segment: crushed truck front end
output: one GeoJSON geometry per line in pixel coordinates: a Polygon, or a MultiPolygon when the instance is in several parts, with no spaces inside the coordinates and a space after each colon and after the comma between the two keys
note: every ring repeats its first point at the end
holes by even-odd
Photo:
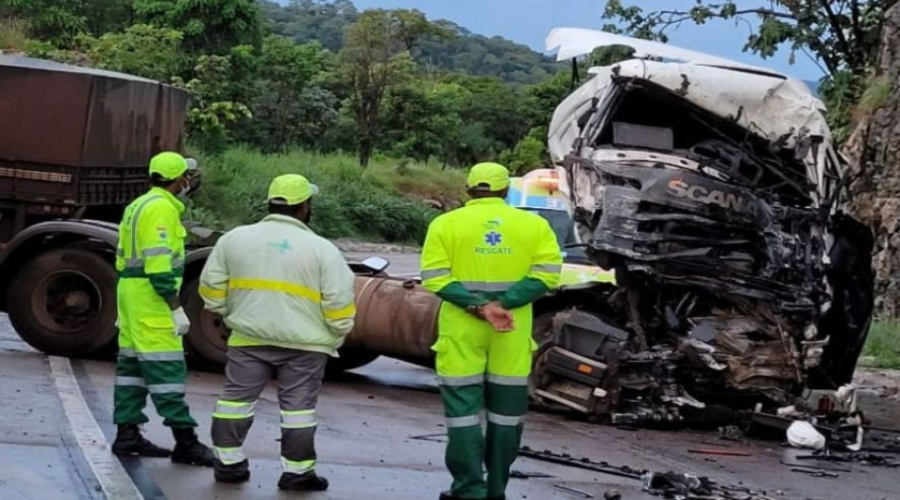
{"type": "MultiPolygon", "coordinates": [[[[548,369],[556,374],[543,388],[556,402],[590,413],[610,414],[629,422],[671,422],[708,418],[717,403],[732,408],[788,405],[806,386],[836,388],[850,380],[867,333],[872,311],[871,236],[863,225],[839,211],[843,162],[833,149],[821,102],[800,82],[769,72],[716,61],[676,62],[638,59],[591,70],[593,77],[558,107],[549,131],[553,159],[565,165],[561,188],[569,197],[579,239],[588,245],[588,254],[600,267],[615,271],[618,289],[592,306],[562,313],[555,320],[556,351],[548,369]]],[[[573,54],[579,33],[555,33],[560,53],[573,54]]]]}

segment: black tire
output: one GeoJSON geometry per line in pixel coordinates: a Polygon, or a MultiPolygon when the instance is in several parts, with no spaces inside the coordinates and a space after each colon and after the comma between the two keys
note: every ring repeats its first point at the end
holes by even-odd
{"type": "Polygon", "coordinates": [[[116,321],[117,316],[116,295],[117,276],[113,265],[98,254],[82,249],[58,249],[42,254],[26,262],[12,280],[9,288],[8,313],[12,326],[29,345],[50,355],[81,357],[94,353],[111,344],[117,336],[116,321]]]}
{"type": "Polygon", "coordinates": [[[189,360],[192,366],[208,371],[221,372],[226,364],[227,340],[230,333],[220,316],[204,309],[203,299],[199,295],[199,279],[195,279],[183,285],[181,298],[191,323],[191,328],[186,337],[189,351],[189,360]]]}
{"type": "Polygon", "coordinates": [[[326,373],[330,375],[335,375],[367,365],[377,359],[380,355],[374,352],[362,349],[346,348],[342,348],[339,352],[339,358],[330,358],[326,368],[326,373]]]}
{"type": "Polygon", "coordinates": [[[538,347],[534,354],[532,372],[529,378],[529,397],[532,403],[535,407],[549,410],[560,409],[561,406],[551,401],[548,401],[534,393],[544,382],[544,371],[546,367],[548,350],[555,345],[556,338],[553,326],[553,321],[558,311],[546,312],[535,317],[533,324],[533,337],[538,347]]]}

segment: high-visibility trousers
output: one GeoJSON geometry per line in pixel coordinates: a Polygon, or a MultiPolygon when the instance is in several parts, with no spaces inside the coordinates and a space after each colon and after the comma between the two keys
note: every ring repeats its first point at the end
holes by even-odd
{"type": "Polygon", "coordinates": [[[510,332],[497,332],[487,323],[473,317],[458,307],[444,302],[439,317],[439,338],[433,349],[437,354],[436,366],[446,415],[449,441],[446,452],[446,464],[453,477],[451,492],[456,497],[473,499],[503,497],[509,480],[510,469],[517,456],[523,429],[523,419],[528,407],[528,381],[536,344],[532,338],[532,311],[530,306],[514,310],[516,329],[510,332]],[[485,408],[487,425],[483,433],[482,420],[485,408]]]}
{"type": "Polygon", "coordinates": [[[236,347],[229,345],[225,373],[225,385],[214,413],[211,433],[217,469],[224,466],[233,471],[237,468],[248,469],[249,462],[242,447],[253,422],[255,404],[273,375],[277,378],[281,423],[281,460],[283,472],[301,475],[314,474],[316,465],[315,434],[317,424],[315,411],[318,395],[321,388],[328,356],[323,353],[311,352],[272,346],[236,347]]]}
{"type": "Polygon", "coordinates": [[[120,278],[117,289],[119,334],[118,339],[119,351],[116,374],[114,400],[114,420],[116,424],[143,424],[149,420],[143,411],[149,394],[160,416],[164,418],[164,425],[177,428],[196,427],[197,423],[191,416],[185,397],[186,368],[182,339],[175,335],[175,328],[170,309],[145,278],[120,278]]]}

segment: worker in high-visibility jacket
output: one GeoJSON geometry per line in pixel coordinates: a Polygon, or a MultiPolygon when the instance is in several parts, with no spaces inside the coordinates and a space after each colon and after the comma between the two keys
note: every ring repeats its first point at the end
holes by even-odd
{"type": "Polygon", "coordinates": [[[334,356],[353,327],[356,312],[354,301],[354,276],[339,250],[331,243],[315,234],[309,227],[313,196],[319,190],[301,175],[289,174],[275,178],[268,189],[269,215],[259,223],[234,229],[218,241],[202,273],[200,293],[208,310],[221,315],[233,334],[229,336],[225,385],[213,415],[212,434],[215,456],[215,479],[219,482],[234,483],[247,481],[250,477],[249,462],[242,447],[253,420],[254,408],[261,393],[274,373],[277,379],[281,422],[281,460],[283,472],[278,484],[279,489],[299,491],[322,491],[328,488],[328,480],[316,474],[316,454],[314,444],[317,399],[328,358],[334,356]]]}
{"type": "Polygon", "coordinates": [[[454,479],[451,490],[440,494],[441,500],[468,499],[504,499],[511,465],[516,458],[528,404],[528,382],[536,343],[532,339],[532,303],[557,287],[563,258],[556,237],[547,221],[538,215],[510,207],[504,202],[510,183],[508,170],[500,164],[484,163],[472,168],[466,183],[472,200],[464,207],[437,217],[429,228],[422,255],[421,275],[424,286],[443,300],[439,316],[439,337],[433,348],[437,355],[436,365],[446,415],[449,441],[446,453],[446,464],[454,479]],[[486,436],[482,431],[481,418],[486,407],[486,436]]]}
{"type": "Polygon", "coordinates": [[[189,331],[190,323],[178,299],[184,264],[186,231],[180,220],[186,206],[177,197],[186,195],[190,188],[189,161],[178,153],[164,152],[152,158],[149,167],[151,190],[127,206],[120,226],[116,265],[119,275],[117,290],[119,335],[118,340],[119,349],[114,396],[114,420],[118,427],[118,433],[112,449],[115,454],[160,457],[171,456],[172,462],[208,466],[213,466],[212,450],[199,442],[195,430],[197,423],[192,417],[185,401],[186,369],[182,338],[189,331]],[[176,443],[174,451],[161,448],[141,436],[138,426],[148,421],[143,411],[148,393],[165,424],[172,429],[176,443]]]}

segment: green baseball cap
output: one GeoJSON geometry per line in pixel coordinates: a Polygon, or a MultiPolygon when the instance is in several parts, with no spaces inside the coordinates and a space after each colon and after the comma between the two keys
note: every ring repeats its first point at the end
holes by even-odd
{"type": "Polygon", "coordinates": [[[476,190],[494,192],[501,191],[510,186],[509,171],[505,166],[497,163],[481,163],[474,166],[470,171],[467,181],[467,187],[472,190],[476,190]]]}
{"type": "MultiPolygon", "coordinates": [[[[157,174],[165,181],[175,180],[185,174],[192,166],[187,159],[178,153],[167,151],[158,154],[151,159],[149,166],[149,175],[157,174]]],[[[193,168],[197,168],[195,159],[193,162],[193,168]]]]}
{"type": "Polygon", "coordinates": [[[271,203],[286,205],[297,205],[303,203],[320,192],[316,185],[310,183],[304,176],[297,174],[285,174],[275,178],[270,185],[267,200],[271,203]]]}

